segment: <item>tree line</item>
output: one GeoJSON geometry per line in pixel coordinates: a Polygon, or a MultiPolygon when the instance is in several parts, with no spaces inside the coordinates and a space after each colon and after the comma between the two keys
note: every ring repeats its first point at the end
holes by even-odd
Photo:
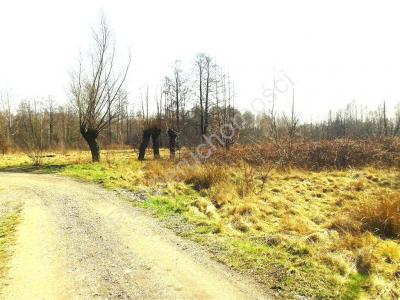
{"type": "Polygon", "coordinates": [[[139,101],[130,101],[125,87],[131,59],[129,54],[123,64],[117,64],[115,39],[105,17],[101,16],[99,25],[93,33],[91,50],[79,60],[70,80],[69,103],[61,104],[52,98],[19,101],[18,107],[12,107],[11,103],[17,103],[13,96],[3,92],[0,99],[0,153],[18,150],[37,152],[56,149],[90,149],[93,161],[100,160],[100,145],[107,147],[146,147],[152,137],[157,146],[165,147],[169,146],[172,151],[182,146],[190,147],[202,142],[209,135],[218,132],[226,124],[234,124],[239,127],[239,134],[232,140],[226,140],[223,144],[228,148],[233,143],[260,143],[266,141],[278,142],[283,139],[288,141],[348,138],[368,138],[400,135],[400,109],[389,112],[386,103],[372,110],[353,102],[341,111],[330,111],[326,120],[315,122],[301,122],[296,110],[294,92],[291,106],[288,113],[276,111],[276,96],[274,91],[271,107],[260,113],[255,114],[250,111],[239,111],[235,106],[234,82],[217,63],[216,58],[203,53],[196,55],[190,71],[185,70],[179,61],[174,62],[170,72],[162,81],[159,91],[153,91],[156,96],[150,100],[148,87],[139,101]],[[171,135],[175,136],[171,143],[171,135]]]}

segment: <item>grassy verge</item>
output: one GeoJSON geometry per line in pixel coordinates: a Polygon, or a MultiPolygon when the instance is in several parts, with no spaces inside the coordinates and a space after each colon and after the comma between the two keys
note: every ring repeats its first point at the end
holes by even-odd
{"type": "Polygon", "coordinates": [[[329,267],[314,259],[306,245],[293,244],[277,244],[268,242],[268,240],[252,235],[237,234],[230,232],[220,223],[198,214],[190,209],[191,205],[196,198],[196,194],[189,196],[161,196],[151,197],[148,201],[134,205],[151,210],[155,216],[163,220],[167,227],[174,230],[178,235],[196,242],[206,248],[212,255],[214,259],[227,265],[233,269],[251,277],[263,286],[276,292],[278,297],[293,298],[300,296],[314,297],[320,299],[356,299],[363,294],[363,285],[365,281],[358,278],[352,278],[345,282],[339,282],[335,275],[329,267]]]}
{"type": "Polygon", "coordinates": [[[2,280],[6,277],[8,270],[8,264],[12,254],[11,249],[15,242],[16,228],[18,224],[19,220],[19,209],[14,212],[10,213],[4,215],[0,217],[0,290],[2,286],[2,280]]]}
{"type": "MultiPolygon", "coordinates": [[[[266,174],[262,168],[254,169],[247,165],[224,166],[206,165],[198,167],[183,167],[183,175],[173,180],[166,180],[176,166],[167,160],[138,162],[135,155],[128,151],[111,152],[103,152],[103,162],[94,164],[89,162],[89,154],[80,152],[64,156],[57,156],[44,161],[44,165],[34,172],[56,172],[62,175],[98,183],[109,189],[127,190],[134,195],[140,194],[140,201],[132,201],[133,205],[145,208],[155,216],[163,220],[167,226],[183,237],[195,241],[204,247],[219,261],[238,271],[248,275],[268,289],[273,289],[281,298],[294,298],[301,296],[319,299],[397,299],[400,295],[400,247],[398,234],[399,230],[399,198],[400,178],[397,169],[384,169],[366,168],[357,170],[312,172],[299,170],[266,174]]],[[[27,171],[28,165],[23,163],[16,166],[20,170],[27,171]]],[[[11,158],[7,164],[7,169],[14,167],[11,158]]]]}

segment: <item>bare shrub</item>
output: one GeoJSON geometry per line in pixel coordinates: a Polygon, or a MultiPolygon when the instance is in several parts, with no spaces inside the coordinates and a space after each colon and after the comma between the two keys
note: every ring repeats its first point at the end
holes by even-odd
{"type": "Polygon", "coordinates": [[[292,155],[288,156],[285,150],[285,144],[279,145],[272,143],[266,143],[259,145],[237,145],[228,151],[217,149],[208,160],[218,164],[236,164],[243,161],[253,166],[260,166],[268,164],[272,164],[276,167],[280,168],[295,167],[309,170],[342,169],[369,166],[383,166],[388,167],[399,166],[400,162],[400,138],[388,138],[384,139],[373,139],[357,140],[343,139],[329,140],[314,142],[295,142],[290,145],[292,155]]]}
{"type": "Polygon", "coordinates": [[[266,163],[263,166],[255,167],[246,163],[241,162],[239,165],[240,167],[240,173],[238,177],[235,182],[237,192],[242,199],[250,194],[259,195],[263,192],[265,188],[271,172],[273,169],[273,165],[266,163]]]}
{"type": "Polygon", "coordinates": [[[253,169],[250,165],[243,163],[245,164],[241,164],[241,169],[240,167],[241,172],[240,176],[236,181],[236,188],[239,195],[242,199],[244,197],[253,191],[257,185],[255,177],[256,176],[254,168],[253,169]]]}
{"type": "Polygon", "coordinates": [[[34,166],[38,166],[42,163],[45,150],[43,140],[43,134],[44,130],[43,125],[43,114],[41,111],[41,104],[35,101],[31,102],[29,101],[25,101],[20,104],[19,109],[20,115],[16,120],[16,124],[21,128],[15,136],[15,141],[19,148],[28,155],[31,159],[34,166]]]}
{"type": "Polygon", "coordinates": [[[28,154],[28,156],[30,157],[33,166],[41,166],[43,162],[44,157],[43,150],[39,148],[34,148],[36,149],[31,149],[31,150],[28,154]]]}

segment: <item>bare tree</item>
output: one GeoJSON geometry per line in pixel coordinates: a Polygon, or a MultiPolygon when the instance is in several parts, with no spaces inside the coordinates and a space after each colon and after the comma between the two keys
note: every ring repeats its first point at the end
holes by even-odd
{"type": "Polygon", "coordinates": [[[199,91],[200,122],[200,134],[203,139],[203,135],[207,135],[210,120],[211,94],[211,88],[213,81],[213,73],[212,75],[213,68],[212,61],[211,57],[203,53],[197,55],[196,62],[195,61],[198,79],[199,91]]]}
{"type": "Polygon", "coordinates": [[[26,100],[21,102],[18,109],[18,116],[15,121],[16,121],[18,129],[15,139],[16,143],[32,160],[33,165],[40,165],[43,157],[44,146],[43,139],[43,112],[41,103],[34,100],[32,104],[31,101],[26,100]]]}
{"type": "Polygon", "coordinates": [[[184,129],[185,125],[186,103],[186,98],[189,92],[189,88],[187,85],[187,79],[185,76],[181,67],[181,62],[178,60],[174,62],[172,77],[165,77],[164,82],[164,94],[170,97],[166,108],[170,117],[167,119],[168,127],[172,127],[178,134],[184,129]]]}
{"type": "Polygon", "coordinates": [[[54,127],[54,102],[52,97],[49,97],[47,101],[47,105],[48,121],[48,145],[50,149],[53,145],[54,127]]]}
{"type": "Polygon", "coordinates": [[[13,115],[12,117],[10,98],[8,91],[3,99],[3,96],[2,99],[2,104],[4,112],[5,122],[6,123],[5,125],[7,142],[10,144],[11,144],[12,135],[13,119],[13,115]]]}
{"type": "Polygon", "coordinates": [[[206,76],[205,89],[205,99],[204,120],[204,125],[203,134],[205,135],[208,133],[209,121],[210,99],[210,95],[211,81],[212,81],[211,76],[211,59],[208,55],[204,57],[205,67],[206,76]]]}
{"type": "Polygon", "coordinates": [[[299,120],[298,114],[295,111],[295,105],[294,88],[292,88],[292,100],[290,112],[290,117],[285,114],[284,115],[284,120],[286,125],[288,136],[289,141],[293,141],[295,137],[297,128],[298,128],[299,120]]]}
{"type": "Polygon", "coordinates": [[[400,131],[400,106],[399,104],[396,108],[395,115],[394,126],[393,135],[395,136],[399,135],[400,131]]]}
{"type": "Polygon", "coordinates": [[[13,115],[11,110],[10,99],[7,91],[6,95],[0,94],[0,146],[0,150],[3,154],[7,152],[11,149],[13,142],[12,143],[13,137],[13,115]]]}
{"type": "Polygon", "coordinates": [[[274,78],[272,96],[272,101],[271,108],[269,114],[271,124],[270,125],[270,133],[275,143],[278,143],[278,131],[277,120],[276,103],[276,83],[275,72],[274,74],[274,78]]]}
{"type": "Polygon", "coordinates": [[[120,106],[118,104],[121,97],[125,97],[126,94],[123,88],[129,68],[131,59],[130,55],[127,65],[115,74],[115,42],[111,31],[104,15],[101,15],[99,27],[93,31],[94,48],[89,54],[89,65],[86,69],[81,59],[78,70],[72,75],[71,90],[73,98],[73,102],[78,112],[79,120],[80,132],[82,136],[88,144],[92,155],[92,162],[100,161],[100,151],[97,139],[101,131],[116,119],[119,113],[120,106]]]}
{"type": "Polygon", "coordinates": [[[288,158],[291,159],[292,157],[293,147],[293,143],[295,140],[298,127],[299,123],[299,117],[297,113],[296,115],[295,108],[295,103],[294,86],[292,89],[292,100],[290,112],[290,117],[285,114],[284,114],[283,118],[286,125],[287,135],[288,148],[287,151],[288,158]]]}
{"type": "Polygon", "coordinates": [[[178,133],[180,130],[180,103],[181,97],[180,92],[182,83],[181,82],[181,74],[182,70],[180,69],[179,62],[177,61],[175,62],[174,71],[174,83],[175,103],[175,109],[176,125],[176,129],[178,133]]]}
{"type": "Polygon", "coordinates": [[[383,119],[384,135],[385,137],[388,136],[388,123],[386,107],[386,101],[384,101],[383,104],[383,119]]]}

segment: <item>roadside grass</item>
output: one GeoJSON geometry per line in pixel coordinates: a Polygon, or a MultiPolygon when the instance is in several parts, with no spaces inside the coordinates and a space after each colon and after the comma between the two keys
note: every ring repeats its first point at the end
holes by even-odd
{"type": "Polygon", "coordinates": [[[12,254],[11,248],[15,243],[16,228],[19,222],[20,211],[21,210],[17,209],[11,213],[7,213],[4,215],[0,216],[0,291],[3,285],[3,281],[7,274],[8,270],[8,264],[12,254]]]}
{"type": "Polygon", "coordinates": [[[350,275],[347,281],[343,279],[326,264],[319,260],[316,260],[308,246],[295,240],[290,240],[278,242],[280,238],[238,233],[229,229],[220,221],[211,219],[204,215],[198,213],[191,205],[196,198],[196,193],[190,196],[179,196],[175,197],[165,196],[152,196],[145,202],[133,204],[143,208],[150,209],[154,215],[164,221],[167,227],[174,230],[178,235],[196,242],[206,248],[211,254],[214,259],[227,265],[233,269],[250,276],[261,285],[276,292],[277,297],[290,298],[295,298],[299,296],[306,296],[321,299],[356,299],[365,295],[364,286],[367,276],[356,274],[350,275]]]}
{"type": "Polygon", "coordinates": [[[46,173],[57,173],[63,170],[67,166],[77,164],[90,163],[90,153],[85,151],[76,151],[72,152],[63,154],[59,153],[48,153],[43,155],[47,156],[42,159],[42,164],[34,166],[30,157],[24,153],[12,154],[5,154],[0,157],[0,171],[15,172],[46,173]]]}
{"type": "MultiPolygon", "coordinates": [[[[281,298],[295,298],[301,296],[319,299],[396,299],[400,297],[400,237],[398,221],[400,217],[400,178],[398,169],[369,168],[313,172],[295,169],[284,171],[267,172],[261,167],[256,168],[242,163],[229,166],[225,165],[204,164],[196,167],[185,165],[178,168],[174,163],[165,159],[169,153],[161,151],[162,160],[138,162],[134,151],[103,151],[101,163],[91,164],[89,152],[72,152],[67,155],[58,154],[43,160],[43,165],[32,171],[44,173],[54,172],[58,174],[98,183],[109,189],[128,191],[134,195],[139,192],[146,194],[146,199],[131,201],[133,205],[145,208],[178,234],[198,243],[207,249],[215,259],[251,277],[267,289],[273,289],[281,298]]],[[[0,160],[0,170],[14,170],[27,171],[30,163],[28,159],[14,155],[0,160]]]]}

